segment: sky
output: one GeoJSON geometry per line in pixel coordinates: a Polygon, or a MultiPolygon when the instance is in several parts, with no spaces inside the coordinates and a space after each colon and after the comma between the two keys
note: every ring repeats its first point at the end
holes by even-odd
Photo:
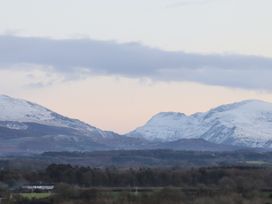
{"type": "Polygon", "coordinates": [[[206,111],[218,105],[249,99],[259,99],[272,102],[272,51],[271,0],[114,0],[0,0],[0,94],[26,99],[35,102],[61,114],[87,122],[99,128],[124,133],[144,124],[152,115],[162,111],[174,111],[189,114],[206,111]]]}

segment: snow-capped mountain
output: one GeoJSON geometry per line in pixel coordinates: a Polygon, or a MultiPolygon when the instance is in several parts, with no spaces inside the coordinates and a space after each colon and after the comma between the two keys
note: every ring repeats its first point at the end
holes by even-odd
{"type": "Polygon", "coordinates": [[[28,129],[27,123],[36,123],[42,125],[70,128],[76,129],[84,132],[93,131],[99,131],[98,129],[82,122],[78,120],[65,117],[39,105],[25,100],[20,99],[16,99],[5,95],[0,95],[0,120],[1,126],[5,126],[11,129],[28,129]]]}
{"type": "Polygon", "coordinates": [[[103,131],[78,120],[65,117],[48,109],[41,106],[22,99],[16,99],[8,96],[0,95],[0,152],[32,152],[55,151],[86,151],[125,148],[127,144],[133,146],[134,142],[139,140],[123,137],[113,132],[103,131]]]}
{"type": "Polygon", "coordinates": [[[171,112],[160,113],[156,115],[145,125],[126,135],[122,136],[112,132],[102,130],[75,119],[68,118],[37,104],[21,99],[17,99],[7,96],[0,96],[0,152],[10,152],[14,153],[23,152],[68,151],[83,151],[104,150],[127,149],[157,149],[194,150],[217,151],[238,150],[232,145],[247,147],[251,147],[272,148],[272,104],[255,100],[245,101],[228,105],[224,105],[211,110],[206,113],[199,113],[188,116],[184,114],[171,112]]]}
{"type": "Polygon", "coordinates": [[[181,113],[168,112],[160,113],[151,118],[144,127],[140,127],[127,135],[131,137],[137,137],[146,139],[150,141],[168,142],[183,139],[203,139],[207,141],[219,144],[233,145],[258,148],[272,148],[272,104],[257,100],[248,100],[237,103],[227,105],[223,105],[213,109],[205,113],[199,113],[188,116],[181,113]]]}

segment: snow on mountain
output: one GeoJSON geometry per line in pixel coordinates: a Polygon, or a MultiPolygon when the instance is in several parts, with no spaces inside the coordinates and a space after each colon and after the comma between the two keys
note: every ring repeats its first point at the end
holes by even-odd
{"type": "Polygon", "coordinates": [[[130,137],[141,137],[151,141],[158,141],[167,142],[182,139],[193,139],[200,138],[214,143],[252,147],[272,147],[272,104],[263,101],[255,100],[248,100],[237,103],[219,106],[205,113],[199,113],[188,116],[181,113],[176,113],[170,112],[164,113],[160,113],[151,118],[145,125],[128,134],[130,137]]]}
{"type": "Polygon", "coordinates": [[[0,152],[29,152],[27,153],[50,151],[86,151],[133,148],[139,144],[143,144],[141,140],[136,138],[130,138],[121,136],[113,132],[105,131],[99,129],[78,120],[66,117],[41,106],[25,100],[12,98],[12,97],[2,95],[0,98],[0,152]]]}
{"type": "Polygon", "coordinates": [[[259,147],[272,148],[272,104],[256,100],[250,100],[232,104],[220,106],[205,113],[199,113],[188,116],[182,113],[168,112],[160,113],[154,116],[142,127],[140,127],[125,136],[121,136],[113,132],[103,131],[78,120],[65,117],[39,105],[31,102],[2,95],[0,98],[0,150],[11,151],[70,151],[85,151],[104,149],[119,149],[159,147],[169,147],[177,143],[177,148],[184,148],[183,141],[202,141],[194,139],[201,139],[213,143],[228,145],[234,145],[248,147],[259,147]]]}
{"type": "Polygon", "coordinates": [[[165,142],[177,140],[182,139],[187,139],[196,138],[199,132],[205,132],[206,129],[201,126],[201,121],[199,117],[193,115],[191,116],[186,116],[185,114],[172,112],[162,112],[154,116],[149,120],[145,126],[136,129],[136,130],[129,134],[131,136],[133,135],[142,137],[148,140],[155,141],[165,142]]]}
{"type": "Polygon", "coordinates": [[[15,129],[26,129],[27,127],[26,123],[36,123],[44,125],[60,127],[64,127],[76,129],[80,130],[91,131],[97,129],[93,127],[77,120],[68,118],[51,111],[48,109],[41,106],[22,99],[17,99],[4,95],[0,95],[0,120],[2,124],[6,124],[2,122],[8,121],[10,123],[6,123],[8,128],[15,129]]]}

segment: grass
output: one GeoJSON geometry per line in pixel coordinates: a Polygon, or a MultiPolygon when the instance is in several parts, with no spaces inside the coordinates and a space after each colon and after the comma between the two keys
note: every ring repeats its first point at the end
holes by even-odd
{"type": "Polygon", "coordinates": [[[50,197],[52,194],[53,193],[20,193],[20,194],[23,198],[30,199],[30,200],[33,199],[42,199],[50,197]]]}
{"type": "Polygon", "coordinates": [[[247,164],[256,165],[266,165],[270,164],[270,163],[263,161],[259,160],[261,161],[246,161],[247,164]]]}

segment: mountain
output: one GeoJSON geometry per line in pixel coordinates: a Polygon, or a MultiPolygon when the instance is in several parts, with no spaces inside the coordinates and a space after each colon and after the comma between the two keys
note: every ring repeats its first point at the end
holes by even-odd
{"type": "Polygon", "coordinates": [[[218,144],[214,144],[216,143],[209,142],[203,139],[181,139],[177,140],[168,142],[162,142],[150,144],[144,149],[165,149],[172,150],[191,151],[199,151],[203,152],[207,151],[212,152],[226,152],[242,150],[246,150],[246,148],[239,147],[230,145],[218,144]]]}
{"type": "Polygon", "coordinates": [[[160,113],[151,118],[144,126],[137,129],[126,135],[120,135],[116,133],[102,130],[78,120],[69,118],[61,115],[37,104],[24,100],[1,95],[0,98],[0,153],[36,153],[54,151],[80,151],[113,150],[150,149],[164,149],[202,151],[231,151],[246,147],[263,148],[272,148],[272,104],[261,101],[253,100],[245,101],[238,103],[220,106],[205,113],[199,113],[188,116],[182,113],[168,112],[160,113]]]}
{"type": "Polygon", "coordinates": [[[168,112],[160,113],[154,116],[143,126],[129,133],[128,136],[134,138],[142,138],[151,141],[164,143],[177,141],[183,139],[202,139],[213,143],[227,145],[232,145],[244,147],[261,148],[272,148],[272,104],[263,101],[255,100],[249,100],[220,106],[204,113],[198,113],[188,116],[182,113],[168,112]]]}
{"type": "Polygon", "coordinates": [[[139,139],[127,138],[119,135],[113,132],[103,131],[97,128],[75,119],[68,118],[61,115],[39,105],[31,102],[2,95],[0,98],[0,152],[33,152],[56,151],[86,151],[101,150],[125,148],[129,147],[133,149],[133,145],[138,143],[139,139]]]}

